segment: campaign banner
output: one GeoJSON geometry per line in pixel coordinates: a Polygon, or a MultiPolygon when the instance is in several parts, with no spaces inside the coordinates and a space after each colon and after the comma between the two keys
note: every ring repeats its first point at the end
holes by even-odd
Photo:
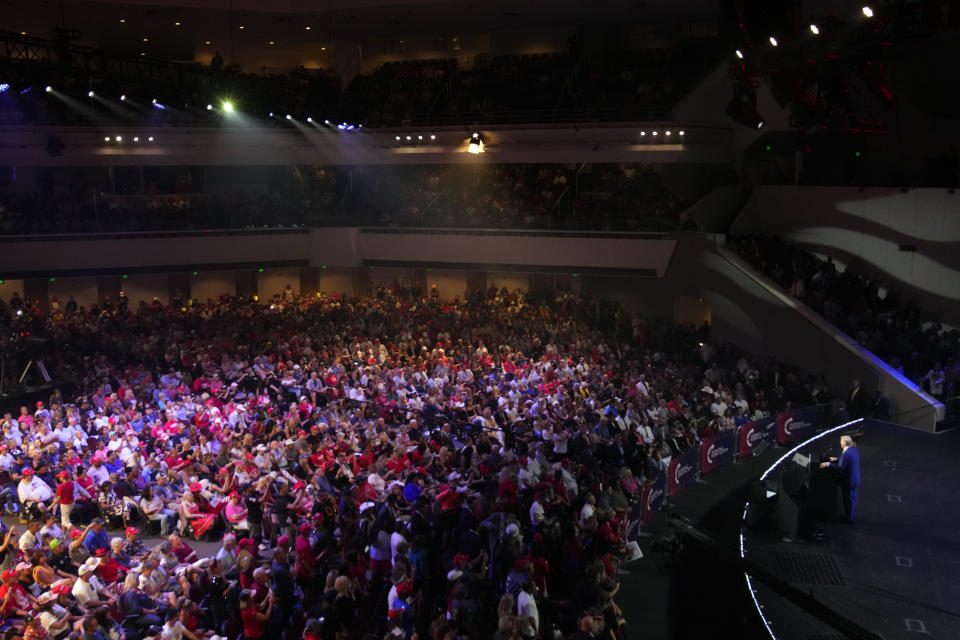
{"type": "Polygon", "coordinates": [[[697,464],[700,456],[698,447],[691,447],[680,454],[680,455],[672,457],[669,468],[669,493],[670,497],[674,497],[679,491],[683,487],[695,481],[697,472],[697,464]]]}
{"type": "Polygon", "coordinates": [[[641,499],[636,502],[631,509],[630,515],[627,521],[627,525],[625,537],[627,542],[639,540],[642,526],[645,522],[644,517],[645,505],[645,501],[647,494],[647,489],[641,490],[641,499]]]}
{"type": "Polygon", "coordinates": [[[820,410],[818,406],[814,406],[778,413],[777,418],[777,439],[780,444],[784,445],[811,437],[820,424],[820,410]]]}
{"type": "Polygon", "coordinates": [[[657,474],[654,482],[650,485],[645,487],[642,498],[643,511],[642,518],[643,523],[647,524],[656,512],[662,509],[666,496],[667,481],[666,474],[660,470],[657,474]]]}
{"type": "Polygon", "coordinates": [[[703,440],[701,444],[701,460],[700,465],[701,473],[705,474],[732,462],[735,456],[736,446],[736,437],[737,433],[733,428],[719,433],[703,440]]]}
{"type": "Polygon", "coordinates": [[[753,454],[754,450],[763,442],[773,443],[775,434],[775,430],[777,423],[776,416],[771,416],[759,420],[743,424],[740,428],[739,457],[742,458],[753,454]]]}

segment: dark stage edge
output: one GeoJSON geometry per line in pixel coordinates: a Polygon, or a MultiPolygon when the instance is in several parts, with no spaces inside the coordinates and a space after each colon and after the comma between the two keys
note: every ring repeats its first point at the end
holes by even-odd
{"type": "Polygon", "coordinates": [[[744,459],[708,474],[695,484],[685,487],[670,503],[671,512],[689,519],[718,539],[729,551],[727,557],[692,543],[685,535],[681,537],[685,542],[683,551],[675,555],[652,550],[657,541],[676,533],[664,513],[657,514],[645,529],[646,535],[639,543],[645,557],[628,565],[630,574],[620,579],[621,588],[615,599],[625,615],[630,640],[667,640],[700,637],[722,637],[759,638],[765,632],[746,589],[742,573],[731,559],[735,555],[739,558],[739,536],[744,504],[748,497],[750,485],[784,452],[778,449],[769,449],[762,454],[744,459]]]}
{"type": "MultiPolygon", "coordinates": [[[[860,490],[857,523],[826,525],[823,542],[786,543],[774,532],[746,532],[747,559],[770,570],[863,627],[888,640],[903,638],[960,638],[960,516],[957,505],[960,477],[956,466],[960,456],[960,430],[934,434],[888,423],[868,423],[859,442],[863,483],[860,490]],[[816,570],[800,571],[804,565],[816,570]]],[[[848,637],[810,616],[763,585],[756,585],[758,598],[775,636],[782,640],[823,640],[848,637]]],[[[814,451],[823,451],[837,440],[832,433],[816,444],[814,451]]]]}

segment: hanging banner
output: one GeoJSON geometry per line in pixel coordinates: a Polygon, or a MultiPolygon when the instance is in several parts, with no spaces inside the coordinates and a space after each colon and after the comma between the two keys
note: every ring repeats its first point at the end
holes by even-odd
{"type": "Polygon", "coordinates": [[[741,425],[740,430],[739,455],[742,458],[753,454],[754,451],[761,443],[766,442],[770,444],[774,442],[775,431],[777,424],[776,416],[771,416],[741,425]]]}
{"type": "Polygon", "coordinates": [[[798,409],[794,409],[787,412],[782,412],[777,415],[777,439],[780,445],[784,445],[811,437],[816,429],[820,427],[820,409],[816,406],[798,409]]]}
{"type": "Polygon", "coordinates": [[[657,473],[655,481],[650,485],[645,487],[642,500],[643,510],[643,523],[647,525],[655,513],[662,509],[666,496],[667,480],[666,473],[662,472],[657,473]]]}
{"type": "Polygon", "coordinates": [[[697,464],[700,456],[698,447],[692,447],[682,452],[680,455],[672,457],[669,468],[669,493],[670,497],[675,496],[681,488],[695,481],[697,472],[697,464]]]}
{"type": "Polygon", "coordinates": [[[701,473],[705,474],[732,462],[735,456],[737,430],[729,429],[703,440],[701,444],[701,458],[700,465],[701,473]]]}

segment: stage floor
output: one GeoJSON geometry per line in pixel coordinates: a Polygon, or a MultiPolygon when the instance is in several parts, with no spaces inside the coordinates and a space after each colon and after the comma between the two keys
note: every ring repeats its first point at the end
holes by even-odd
{"type": "MultiPolygon", "coordinates": [[[[870,423],[859,441],[862,476],[856,524],[826,524],[823,542],[785,543],[774,532],[746,533],[747,559],[773,571],[778,577],[812,594],[815,598],[856,623],[885,638],[960,638],[960,513],[956,497],[960,492],[960,430],[933,434],[887,423],[870,423]]],[[[783,640],[846,637],[761,585],[757,585],[758,598],[777,637],[783,640]]],[[[826,436],[820,450],[834,444],[835,437],[826,436]]]]}

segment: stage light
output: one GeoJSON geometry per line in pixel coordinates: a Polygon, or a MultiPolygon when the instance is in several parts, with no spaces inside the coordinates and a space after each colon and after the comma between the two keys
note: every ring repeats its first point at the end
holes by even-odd
{"type": "Polygon", "coordinates": [[[269,117],[272,118],[274,117],[274,112],[270,111],[272,112],[269,112],[269,117]]]}
{"type": "Polygon", "coordinates": [[[212,111],[213,110],[213,106],[212,104],[208,104],[207,103],[206,108],[208,111],[212,111]]]}
{"type": "Polygon", "coordinates": [[[153,142],[154,141],[154,137],[153,136],[149,136],[148,139],[149,142],[153,142]]]}
{"type": "Polygon", "coordinates": [[[395,137],[396,141],[400,141],[401,139],[401,138],[399,135],[395,137]]]}
{"type": "Polygon", "coordinates": [[[778,42],[774,36],[770,36],[769,39],[770,44],[774,47],[778,47],[778,42]]]}
{"type": "Polygon", "coordinates": [[[435,140],[436,139],[436,135],[435,134],[431,134],[430,137],[431,140],[435,140]]]}
{"type": "Polygon", "coordinates": [[[181,22],[177,21],[176,23],[175,21],[175,26],[179,27],[180,25],[181,27],[181,22]]]}
{"type": "Polygon", "coordinates": [[[653,137],[658,136],[659,131],[653,131],[652,134],[653,137]]]}
{"type": "Polygon", "coordinates": [[[645,137],[646,136],[646,132],[644,131],[640,131],[640,135],[641,137],[645,137]]]}
{"type": "Polygon", "coordinates": [[[120,101],[126,101],[127,98],[125,94],[122,94],[120,97],[120,101]]]}
{"type": "Polygon", "coordinates": [[[423,136],[422,135],[418,135],[418,140],[422,141],[423,140],[423,136]]]}
{"type": "Polygon", "coordinates": [[[288,113],[285,117],[286,120],[292,120],[292,116],[289,114],[288,113]]]}
{"type": "Polygon", "coordinates": [[[8,83],[0,83],[0,93],[6,92],[10,88],[10,84],[8,83]]]}
{"type": "Polygon", "coordinates": [[[108,136],[107,136],[104,138],[105,142],[110,142],[111,138],[108,136]]]}
{"type": "Polygon", "coordinates": [[[863,6],[862,8],[862,12],[864,16],[868,18],[872,18],[874,15],[874,13],[873,9],[869,6],[863,6]]]}
{"type": "Polygon", "coordinates": [[[153,99],[152,99],[151,103],[155,105],[156,104],[158,103],[157,99],[155,98],[153,99]]]}
{"type": "Polygon", "coordinates": [[[126,23],[126,20],[122,18],[120,19],[120,23],[126,23]]]}
{"type": "Polygon", "coordinates": [[[49,93],[54,91],[52,87],[48,85],[48,86],[45,87],[45,92],[49,93]]]}
{"type": "Polygon", "coordinates": [[[678,133],[679,136],[683,136],[685,135],[685,131],[684,130],[680,130],[678,133]]]}
{"type": "Polygon", "coordinates": [[[162,104],[158,102],[154,101],[152,105],[155,108],[160,110],[164,110],[166,109],[165,105],[162,104]]]}
{"type": "Polygon", "coordinates": [[[306,120],[308,123],[312,123],[313,122],[312,117],[307,116],[306,120]]]}
{"type": "Polygon", "coordinates": [[[765,123],[761,118],[757,123],[756,127],[758,130],[762,128],[764,125],[765,123]]]}
{"type": "Polygon", "coordinates": [[[122,136],[119,136],[119,135],[115,137],[115,141],[118,142],[122,142],[122,136]]]}
{"type": "Polygon", "coordinates": [[[139,137],[137,136],[136,135],[133,139],[134,142],[139,142],[139,137]]]}
{"type": "Polygon", "coordinates": [[[484,152],[484,145],[482,137],[479,132],[474,132],[470,138],[468,145],[467,152],[473,154],[479,154],[484,152]]]}
{"type": "Polygon", "coordinates": [[[735,52],[736,56],[740,59],[744,59],[744,55],[742,51],[738,49],[735,52]]]}
{"type": "Polygon", "coordinates": [[[306,25],[305,30],[310,31],[311,29],[311,27],[306,25]]]}
{"type": "Polygon", "coordinates": [[[671,135],[671,131],[670,130],[666,130],[668,131],[665,131],[665,136],[669,136],[671,135]]]}
{"type": "Polygon", "coordinates": [[[413,138],[409,135],[407,135],[406,138],[407,141],[411,141],[412,139],[413,138]]]}
{"type": "Polygon", "coordinates": [[[344,130],[346,127],[345,123],[342,123],[337,125],[338,130],[344,130]]]}
{"type": "Polygon", "coordinates": [[[232,113],[234,110],[234,105],[229,101],[224,101],[222,104],[222,110],[227,113],[232,113]]]}
{"type": "Polygon", "coordinates": [[[332,123],[329,120],[325,119],[324,122],[325,125],[329,125],[332,123]]]}
{"type": "Polygon", "coordinates": [[[820,35],[820,30],[816,24],[811,24],[809,27],[812,34],[816,35],[820,35]]]}
{"type": "Polygon", "coordinates": [[[355,129],[354,125],[350,124],[352,125],[347,125],[346,129],[349,131],[351,131],[355,129]]]}

